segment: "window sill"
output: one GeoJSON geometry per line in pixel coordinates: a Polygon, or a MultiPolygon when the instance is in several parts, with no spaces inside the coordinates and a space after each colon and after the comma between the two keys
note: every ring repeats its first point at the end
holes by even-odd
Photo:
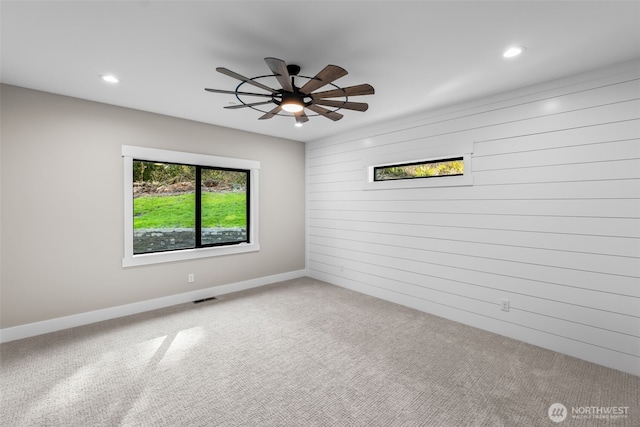
{"type": "Polygon", "coordinates": [[[381,181],[371,181],[364,183],[363,190],[375,190],[398,189],[425,188],[445,187],[466,186],[473,186],[473,177],[470,175],[463,175],[461,176],[457,176],[445,177],[408,179],[381,181]]]}
{"type": "Polygon", "coordinates": [[[122,259],[122,267],[130,267],[147,265],[170,262],[190,260],[243,253],[256,252],[260,251],[260,245],[256,243],[245,243],[239,245],[192,249],[134,255],[130,257],[126,257],[122,259]]]}

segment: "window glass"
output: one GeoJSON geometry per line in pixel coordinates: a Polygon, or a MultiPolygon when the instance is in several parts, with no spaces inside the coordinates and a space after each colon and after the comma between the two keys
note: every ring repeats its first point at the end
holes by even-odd
{"type": "Polygon", "coordinates": [[[191,248],[195,247],[195,166],[133,160],[133,178],[134,210],[133,217],[134,227],[133,244],[134,254],[138,254],[171,250],[191,248]]]}
{"type": "Polygon", "coordinates": [[[155,162],[133,159],[133,255],[248,242],[248,219],[249,207],[247,194],[249,170],[235,170],[170,163],[155,162]]]}
{"type": "Polygon", "coordinates": [[[374,168],[374,181],[381,181],[437,177],[450,176],[458,176],[464,174],[464,164],[463,157],[451,158],[401,164],[382,166],[378,166],[374,168]]]}
{"type": "Polygon", "coordinates": [[[249,176],[248,171],[227,170],[210,168],[201,168],[201,205],[200,209],[202,222],[201,231],[201,245],[229,244],[248,241],[248,215],[247,192],[249,176]]]}

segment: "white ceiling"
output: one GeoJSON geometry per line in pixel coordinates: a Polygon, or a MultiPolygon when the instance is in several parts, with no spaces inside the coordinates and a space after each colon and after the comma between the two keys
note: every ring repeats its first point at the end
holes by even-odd
{"type": "Polygon", "coordinates": [[[301,141],[311,141],[390,118],[448,105],[640,57],[640,1],[238,1],[43,1],[1,1],[1,57],[0,80],[4,83],[301,141]],[[239,81],[214,71],[216,67],[225,67],[249,78],[270,73],[262,58],[270,56],[302,66],[301,75],[313,76],[327,64],[341,65],[350,74],[334,82],[342,87],[365,83],[373,85],[377,94],[350,98],[370,105],[367,112],[343,111],[345,118],[335,123],[323,117],[312,117],[303,128],[295,128],[291,116],[257,120],[261,113],[248,108],[233,110],[222,108],[235,100],[235,96],[205,92],[204,87],[234,90],[239,81]],[[504,60],[501,51],[513,44],[526,46],[525,54],[516,59],[504,60]],[[99,74],[115,73],[122,82],[114,86],[100,81],[99,74]]]}

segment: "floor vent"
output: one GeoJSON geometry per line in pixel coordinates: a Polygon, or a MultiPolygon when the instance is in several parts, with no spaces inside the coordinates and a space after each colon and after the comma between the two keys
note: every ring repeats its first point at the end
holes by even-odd
{"type": "Polygon", "coordinates": [[[216,297],[211,297],[207,298],[194,301],[192,302],[195,304],[196,304],[208,301],[215,300],[216,300],[216,297]]]}

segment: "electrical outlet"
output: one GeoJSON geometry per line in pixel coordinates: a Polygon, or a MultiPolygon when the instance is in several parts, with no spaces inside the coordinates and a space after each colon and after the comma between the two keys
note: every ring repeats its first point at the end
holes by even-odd
{"type": "Polygon", "coordinates": [[[195,275],[193,273],[189,273],[191,274],[188,274],[188,283],[192,283],[195,282],[195,275]]]}
{"type": "Polygon", "coordinates": [[[501,299],[501,310],[504,311],[508,312],[510,308],[510,303],[508,299],[501,299]]]}

